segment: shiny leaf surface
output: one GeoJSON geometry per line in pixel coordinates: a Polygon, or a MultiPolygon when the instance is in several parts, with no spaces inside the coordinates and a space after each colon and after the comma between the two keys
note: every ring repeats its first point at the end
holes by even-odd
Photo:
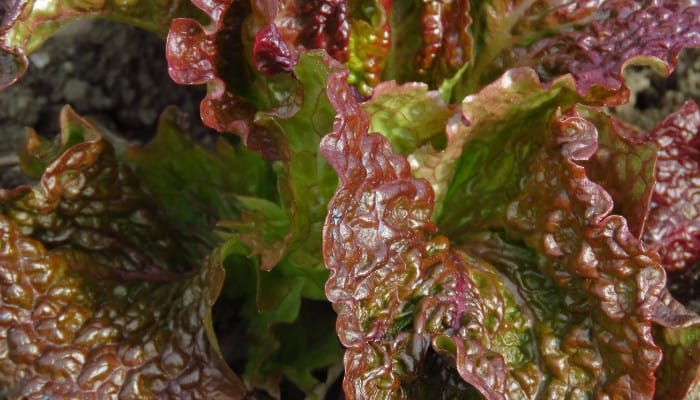
{"type": "Polygon", "coordinates": [[[658,159],[656,165],[656,184],[652,198],[652,203],[644,236],[645,242],[658,249],[664,260],[664,266],[669,272],[686,269],[700,258],[700,204],[697,200],[700,195],[700,112],[695,102],[688,102],[679,110],[668,117],[645,137],[658,147],[658,159]]]}
{"type": "MultiPolygon", "coordinates": [[[[632,234],[622,216],[613,214],[613,197],[587,176],[586,167],[598,150],[624,153],[649,148],[617,145],[604,130],[600,147],[598,126],[573,110],[563,113],[552,106],[561,89],[544,89],[532,72],[523,69],[519,75],[510,75],[513,85],[496,85],[473,97],[475,105],[502,90],[501,97],[517,99],[521,91],[541,100],[531,107],[522,107],[516,99],[510,106],[521,122],[497,127],[470,125],[470,136],[510,138],[530,129],[540,134],[522,140],[531,145],[527,162],[516,164],[522,175],[512,180],[490,181],[494,187],[512,191],[512,197],[502,197],[503,207],[494,209],[492,200],[473,207],[487,208],[489,225],[465,224],[458,229],[446,222],[462,246],[453,247],[430,220],[434,199],[428,181],[412,179],[406,159],[393,153],[387,139],[368,133],[370,121],[338,79],[331,82],[332,103],[339,114],[334,131],[322,141],[322,151],[339,175],[342,184],[331,203],[324,233],[324,256],[331,273],[325,292],[338,311],[338,333],[346,349],[344,389],[349,398],[372,396],[392,398],[471,398],[474,388],[487,398],[547,398],[592,397],[653,398],[656,384],[655,372],[663,355],[652,336],[652,325],[665,288],[665,276],[657,254],[632,234]]],[[[497,139],[484,146],[484,152],[513,153],[518,141],[497,139]]],[[[603,130],[610,129],[608,120],[594,113],[590,114],[603,130]]],[[[473,149],[466,145],[464,157],[473,149]]]]}
{"type": "MultiPolygon", "coordinates": [[[[180,241],[178,235],[158,214],[153,204],[141,190],[132,172],[117,160],[113,148],[98,135],[70,146],[49,165],[36,188],[23,187],[1,192],[0,230],[3,244],[0,254],[2,275],[0,313],[4,316],[0,329],[0,347],[3,353],[0,379],[9,396],[14,398],[44,396],[60,398],[173,397],[211,397],[244,398],[247,389],[221,358],[211,325],[210,308],[221,290],[223,272],[219,253],[215,252],[198,262],[180,241]]],[[[89,126],[65,110],[75,126],[89,126]]]]}

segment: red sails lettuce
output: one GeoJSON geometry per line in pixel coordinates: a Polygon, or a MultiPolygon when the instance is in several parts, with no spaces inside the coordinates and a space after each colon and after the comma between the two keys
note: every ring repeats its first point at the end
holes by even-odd
{"type": "Polygon", "coordinates": [[[338,398],[333,384],[341,379],[345,399],[443,399],[695,399],[700,393],[700,321],[697,310],[700,257],[698,179],[700,113],[692,100],[647,133],[606,113],[630,98],[621,72],[630,64],[643,64],[669,75],[683,48],[700,46],[700,7],[695,0],[648,1],[288,0],[97,1],[11,0],[0,3],[0,87],[8,86],[25,72],[28,54],[66,22],[85,15],[111,18],[167,35],[165,46],[170,75],[177,83],[208,85],[199,110],[203,123],[223,134],[210,149],[192,143],[178,111],[166,109],[154,140],[140,148],[114,149],[94,126],[65,109],[61,134],[53,143],[29,131],[20,159],[21,168],[38,183],[0,191],[0,385],[6,397],[99,398],[338,398]],[[211,309],[220,292],[231,305],[220,338],[239,355],[229,368],[216,342],[211,309]]]}
{"type": "MultiPolygon", "coordinates": [[[[324,236],[324,258],[332,273],[325,290],[339,313],[338,330],[346,350],[345,392],[350,398],[437,396],[441,398],[467,397],[469,384],[487,398],[594,396],[650,398],[656,386],[654,372],[661,361],[661,352],[652,337],[652,316],[665,286],[665,276],[658,257],[628,230],[624,217],[611,214],[614,202],[605,189],[587,177],[583,164],[597,152],[597,127],[572,109],[568,111],[546,110],[536,124],[540,145],[530,149],[509,148],[524,143],[495,129],[481,132],[484,141],[505,153],[531,151],[521,162],[522,173],[514,189],[503,191],[503,210],[495,200],[480,205],[488,221],[471,221],[454,243],[439,234],[441,228],[430,221],[435,199],[428,181],[412,179],[408,162],[393,152],[386,138],[368,133],[369,119],[338,80],[329,90],[339,115],[334,132],[323,141],[322,150],[339,175],[342,185],[331,203],[324,236]]],[[[514,91],[526,87],[532,90],[539,84],[531,71],[523,70],[504,77],[487,90],[514,91]]],[[[522,128],[509,134],[527,138],[528,130],[522,128]]],[[[463,157],[468,157],[471,143],[467,143],[463,157]]],[[[488,185],[510,184],[510,179],[488,185]]],[[[539,96],[546,97],[547,91],[539,88],[539,96]]]]}

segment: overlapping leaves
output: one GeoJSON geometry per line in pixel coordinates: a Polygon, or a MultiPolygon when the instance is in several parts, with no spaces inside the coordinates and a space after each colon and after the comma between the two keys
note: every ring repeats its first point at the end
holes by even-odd
{"type": "MultiPolygon", "coordinates": [[[[21,159],[24,167],[35,174],[44,172],[42,189],[18,188],[3,195],[8,227],[23,245],[27,240],[39,248],[41,259],[48,258],[44,270],[10,271],[3,305],[8,307],[4,346],[15,352],[6,360],[7,374],[2,383],[12,397],[36,390],[67,397],[83,396],[81,391],[103,390],[99,396],[108,397],[120,395],[177,397],[192,392],[194,396],[236,398],[244,396],[248,389],[227,367],[216,347],[209,311],[224,282],[222,264],[228,269],[226,295],[242,305],[237,315],[248,325],[245,375],[247,385],[276,394],[283,374],[308,393],[323,395],[325,383],[310,375],[312,370],[336,364],[340,351],[333,329],[333,314],[331,308],[301,299],[323,299],[322,287],[327,275],[320,261],[320,238],[287,256],[281,243],[290,230],[289,215],[280,206],[272,168],[255,154],[221,139],[215,150],[206,150],[183,136],[183,116],[173,108],[163,113],[156,138],[143,148],[127,150],[120,163],[112,147],[102,139],[97,130],[67,109],[61,116],[62,134],[52,143],[30,133],[21,159]],[[24,377],[10,372],[25,369],[29,375],[37,362],[48,363],[55,351],[44,335],[67,336],[66,329],[76,330],[57,349],[59,356],[77,357],[66,382],[53,371],[36,373],[36,386],[27,386],[24,377]],[[254,257],[267,244],[283,258],[272,273],[261,271],[254,257]],[[69,384],[83,374],[88,374],[105,367],[116,375],[98,375],[91,383],[69,384]],[[26,280],[51,281],[32,293],[26,280]],[[107,351],[106,360],[87,358],[88,354],[107,351]],[[40,305],[48,315],[40,320],[33,320],[40,305]],[[18,302],[29,309],[19,314],[13,304],[18,302]],[[69,339],[79,334],[90,338],[74,343],[69,339]],[[325,329],[310,330],[310,326],[318,327],[325,314],[325,329]],[[18,350],[13,340],[29,340],[18,350]],[[75,302],[79,310],[69,307],[62,313],[68,302],[75,302]],[[144,378],[136,371],[143,367],[149,371],[144,378]],[[237,165],[246,175],[230,173],[237,165]],[[56,381],[57,389],[50,388],[49,381],[56,381]],[[314,341],[299,341],[306,336],[314,341]],[[179,379],[190,380],[181,386],[179,379]]],[[[9,269],[22,264],[14,253],[7,256],[9,269]]],[[[59,364],[56,371],[68,366],[59,364]]]]}
{"type": "MultiPolygon", "coordinates": [[[[666,289],[663,269],[697,270],[695,192],[697,109],[689,105],[645,138],[628,125],[578,104],[615,105],[627,100],[620,72],[627,63],[642,62],[669,73],[681,48],[700,45],[700,9],[694,1],[640,2],[609,0],[587,2],[497,1],[193,0],[209,21],[175,18],[170,27],[166,50],[172,77],[179,83],[209,85],[200,110],[205,125],[238,134],[251,152],[224,140],[210,153],[182,139],[174,112],[165,115],[158,138],[145,149],[128,153],[124,159],[140,175],[140,184],[91,127],[66,113],[63,141],[50,146],[31,134],[22,163],[34,175],[48,168],[39,189],[20,188],[2,194],[6,243],[3,302],[5,353],[2,383],[13,397],[41,392],[75,397],[87,390],[103,395],[243,397],[247,389],[223,364],[211,334],[208,312],[221,284],[220,260],[228,269],[226,295],[241,301],[238,316],[247,323],[246,384],[275,395],[284,376],[308,394],[322,396],[327,386],[310,371],[331,366],[340,356],[324,296],[335,304],[338,334],[346,350],[344,387],[347,397],[440,398],[692,397],[698,391],[697,316],[675,301],[666,289]],[[319,152],[319,145],[340,179],[340,188],[326,210],[338,180],[319,152]],[[677,369],[683,370],[680,384],[669,383],[677,369]],[[321,223],[327,212],[322,249],[321,223]]],[[[186,3],[95,3],[11,1],[2,3],[0,87],[11,83],[26,66],[26,55],[62,23],[77,16],[98,14],[160,31],[174,18],[193,12],[186,3]]]]}
{"type": "Polygon", "coordinates": [[[535,74],[524,69],[512,71],[463,103],[462,116],[448,120],[447,147],[437,151],[430,143],[414,151],[409,160],[428,150],[439,160],[445,157],[449,164],[410,163],[418,173],[447,165],[444,175],[425,173],[429,181],[413,180],[407,160],[394,153],[386,140],[369,133],[370,119],[337,80],[329,89],[339,116],[333,133],[323,140],[322,150],[339,175],[342,183],[331,204],[324,235],[326,264],[333,271],[325,290],[339,312],[338,332],[346,350],[345,392],[353,399],[367,396],[469,398],[468,384],[488,398],[564,398],[568,396],[620,396],[624,398],[649,398],[673,390],[689,397],[697,377],[694,356],[668,355],[694,349],[693,328],[683,328],[694,318],[678,304],[669,307],[661,258],[639,240],[654,179],[655,145],[633,135],[625,125],[586,107],[562,112],[558,107],[576,97],[566,84],[545,89],[535,74]],[[673,367],[666,363],[684,367],[686,384],[673,389],[656,386],[656,369],[667,383],[673,367]],[[439,188],[444,179],[450,195],[441,197],[446,217],[430,223],[434,201],[431,186],[439,188]],[[657,343],[652,335],[653,325],[661,309],[675,318],[657,343]],[[642,185],[623,192],[619,186],[632,176],[642,185]],[[494,98],[514,99],[494,106],[494,98]],[[465,177],[474,175],[473,184],[465,185],[465,177]],[[625,217],[636,223],[631,232],[625,217]],[[440,232],[449,232],[452,244],[440,232]],[[617,186],[612,195],[604,188],[617,186]],[[450,131],[450,124],[463,127],[450,131]]]}
{"type": "MultiPolygon", "coordinates": [[[[177,140],[177,136],[164,132],[151,144],[128,158],[160,200],[162,206],[185,232],[197,226],[218,226],[217,237],[225,241],[225,263],[229,276],[226,294],[243,302],[240,315],[248,327],[248,344],[245,378],[250,385],[276,394],[283,374],[309,394],[322,384],[310,374],[312,370],[335,364],[339,356],[339,346],[331,325],[317,332],[316,343],[309,342],[290,352],[300,338],[279,333],[284,327],[308,332],[308,307],[317,307],[316,302],[324,299],[323,286],[328,274],[322,264],[320,232],[327,202],[336,186],[336,176],[317,151],[321,135],[330,130],[333,112],[325,93],[327,76],[336,73],[340,67],[319,52],[301,55],[294,69],[294,81],[287,77],[285,89],[277,91],[281,97],[280,106],[258,111],[253,125],[270,133],[270,144],[278,149],[279,159],[270,165],[244,149],[234,148],[222,140],[216,158],[177,140]]],[[[319,319],[333,312],[329,309],[317,312],[319,319]]],[[[265,77],[260,75],[261,83],[275,82],[265,77]]],[[[193,242],[208,236],[200,234],[193,242]]]]}
{"type": "Polygon", "coordinates": [[[317,53],[302,55],[294,70],[296,77],[280,107],[256,113],[256,125],[274,134],[282,158],[271,165],[243,148],[230,146],[224,139],[220,141],[215,155],[184,142],[172,129],[174,120],[166,124],[154,141],[145,148],[128,154],[127,160],[138,171],[161,205],[184,233],[198,228],[218,226],[216,235],[199,233],[189,241],[195,243],[205,237],[210,246],[222,240],[226,243],[223,254],[228,275],[225,295],[243,302],[239,315],[248,328],[245,372],[244,377],[250,386],[276,393],[283,374],[307,393],[318,392],[321,383],[310,374],[312,370],[336,363],[339,356],[339,347],[331,325],[316,332],[315,341],[301,344],[295,335],[280,334],[285,328],[303,332],[309,331],[308,313],[314,311],[320,320],[332,321],[330,308],[321,311],[315,302],[324,299],[323,288],[327,273],[322,264],[320,232],[326,204],[336,184],[336,178],[318,152],[318,142],[332,119],[332,111],[325,94],[326,80],[338,67],[330,65],[327,57],[317,53]]]}

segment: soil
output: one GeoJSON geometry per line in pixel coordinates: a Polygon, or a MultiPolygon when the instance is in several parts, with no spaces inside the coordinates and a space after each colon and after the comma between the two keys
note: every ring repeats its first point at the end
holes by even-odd
{"type": "Polygon", "coordinates": [[[183,86],[175,84],[168,76],[162,39],[153,33],[111,21],[84,19],[67,26],[29,57],[30,65],[26,75],[18,82],[0,94],[0,164],[5,166],[0,174],[0,182],[11,185],[23,179],[12,165],[16,159],[14,155],[22,142],[24,127],[33,127],[40,135],[53,136],[59,131],[58,122],[59,110],[68,103],[81,115],[90,119],[116,140],[120,139],[136,143],[145,141],[153,136],[159,115],[166,106],[174,104],[192,116],[192,136],[205,140],[217,134],[199,123],[199,104],[206,90],[204,86],[183,86]]]}
{"type": "Polygon", "coordinates": [[[693,99],[700,104],[700,49],[688,49],[681,53],[678,65],[672,74],[666,78],[655,73],[650,68],[633,66],[625,69],[625,78],[627,86],[631,89],[631,98],[627,105],[615,108],[612,113],[646,131],[652,128],[672,112],[679,108],[685,101],[693,99]]]}
{"type": "MultiPolygon", "coordinates": [[[[0,187],[12,187],[23,180],[16,166],[15,154],[22,140],[25,126],[33,127],[41,134],[50,136],[58,132],[58,118],[60,107],[69,103],[79,114],[90,118],[116,139],[137,143],[146,142],[154,133],[159,113],[168,105],[175,104],[192,116],[192,135],[201,142],[210,143],[217,134],[199,123],[198,108],[205,91],[203,86],[186,87],[174,84],[167,74],[162,38],[135,28],[104,20],[84,20],[71,25],[55,36],[30,57],[30,67],[27,75],[16,84],[0,94],[0,187]]],[[[626,72],[628,84],[634,91],[629,105],[614,110],[615,114],[645,129],[649,129],[688,99],[700,100],[700,49],[684,51],[676,71],[668,78],[659,77],[646,68],[629,68],[626,72]]],[[[244,333],[243,328],[235,323],[235,304],[223,300],[215,305],[215,323],[223,353],[231,364],[240,366],[244,355],[239,345],[244,333]]],[[[334,388],[334,397],[341,397],[339,388],[334,388]]],[[[286,398],[297,398],[299,394],[286,396],[286,398]]]]}

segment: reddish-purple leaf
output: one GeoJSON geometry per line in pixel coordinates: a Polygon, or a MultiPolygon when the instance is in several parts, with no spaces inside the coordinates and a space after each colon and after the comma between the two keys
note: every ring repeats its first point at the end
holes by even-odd
{"type": "Polygon", "coordinates": [[[647,139],[658,146],[658,158],[656,166],[656,184],[652,198],[652,204],[643,238],[645,242],[658,250],[662,257],[667,271],[677,271],[685,269],[700,259],[700,112],[696,103],[689,101],[673,114],[668,117],[647,135],[647,139]]]}
{"type": "Polygon", "coordinates": [[[470,15],[470,2],[466,0],[447,1],[443,0],[433,0],[425,2],[421,19],[423,30],[423,44],[417,55],[416,66],[418,73],[424,75],[433,70],[432,78],[448,79],[466,64],[471,63],[472,53],[472,38],[468,30],[472,22],[470,15]]]}
{"type": "Polygon", "coordinates": [[[628,92],[621,74],[624,67],[629,63],[642,62],[653,66],[668,75],[677,63],[679,53],[683,48],[700,46],[700,7],[692,0],[676,0],[660,2],[623,0],[610,0],[604,2],[593,14],[584,18],[585,24],[582,28],[573,30],[564,29],[557,35],[540,40],[526,47],[516,47],[506,53],[503,65],[530,65],[536,68],[545,81],[567,73],[572,74],[577,84],[578,93],[596,102],[604,102],[610,105],[618,105],[627,101],[628,92]]]}

